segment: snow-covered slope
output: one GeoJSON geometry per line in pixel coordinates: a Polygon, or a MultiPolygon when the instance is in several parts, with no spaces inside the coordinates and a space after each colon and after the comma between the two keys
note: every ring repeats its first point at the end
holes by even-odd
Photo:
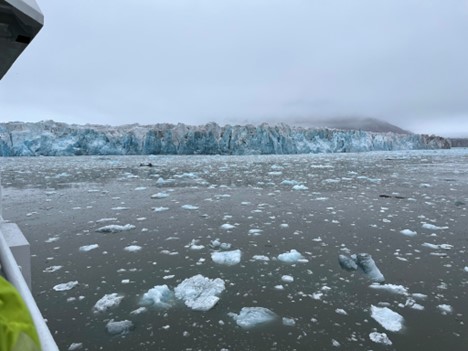
{"type": "Polygon", "coordinates": [[[339,130],[323,128],[311,129],[290,126],[283,124],[272,126],[265,124],[258,126],[249,125],[243,126],[235,126],[227,125],[222,127],[214,123],[200,126],[161,124],[148,126],[130,125],[116,127],[91,125],[80,126],[48,121],[34,123],[26,123],[18,122],[0,123],[0,156],[30,156],[43,155],[47,156],[72,155],[120,155],[143,154],[232,154],[236,155],[249,154],[289,154],[335,152],[359,152],[380,150],[429,149],[450,148],[450,143],[442,137],[414,134],[377,133],[355,130],[339,130]]]}

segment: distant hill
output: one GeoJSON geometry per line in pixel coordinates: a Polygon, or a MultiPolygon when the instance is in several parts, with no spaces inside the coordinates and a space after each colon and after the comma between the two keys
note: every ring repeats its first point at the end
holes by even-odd
{"type": "Polygon", "coordinates": [[[391,132],[399,134],[413,134],[410,132],[402,129],[392,124],[373,118],[367,118],[351,117],[349,118],[316,119],[306,120],[296,120],[291,122],[291,124],[308,128],[313,127],[317,127],[322,128],[326,127],[330,128],[346,130],[361,130],[382,133],[391,132]]]}

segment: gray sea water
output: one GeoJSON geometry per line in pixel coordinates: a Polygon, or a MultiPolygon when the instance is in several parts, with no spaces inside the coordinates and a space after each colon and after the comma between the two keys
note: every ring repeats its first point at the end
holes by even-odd
{"type": "Polygon", "coordinates": [[[5,219],[18,223],[31,244],[32,256],[33,293],[61,350],[67,350],[71,345],[82,350],[263,350],[468,350],[468,148],[435,151],[387,152],[277,156],[135,156],[3,158],[1,164],[5,219]],[[154,286],[167,284],[170,289],[196,274],[224,280],[226,288],[214,308],[205,312],[193,311],[178,300],[169,308],[148,307],[146,311],[136,315],[130,313],[140,307],[141,296],[154,286]],[[371,288],[372,282],[362,271],[343,271],[338,263],[338,254],[370,253],[388,284],[401,285],[404,292],[371,288]],[[238,313],[244,307],[266,307],[278,316],[276,320],[247,330],[239,327],[228,313],[238,313]],[[241,263],[230,266],[213,263],[211,242],[217,238],[242,252],[241,263]],[[388,330],[371,316],[371,306],[387,307],[403,317],[403,327],[397,332],[388,330]],[[93,307],[104,295],[116,293],[123,297],[119,305],[104,312],[94,313],[93,307]],[[110,335],[105,328],[109,320],[133,322],[133,328],[124,335],[110,335]],[[284,263],[276,257],[293,249],[301,253],[306,262],[284,263]],[[96,229],[111,224],[136,226],[132,230],[116,233],[99,233],[96,229]],[[376,344],[368,336],[372,332],[385,333],[393,345],[376,344]],[[71,290],[55,291],[55,285],[77,281],[71,290]],[[268,256],[269,261],[253,261],[254,254],[268,256]],[[80,246],[99,245],[90,251],[80,251],[80,246]],[[204,247],[194,251],[189,244],[193,242],[204,247]],[[138,251],[126,251],[128,246],[140,246],[138,251]],[[284,274],[293,277],[293,281],[282,281],[284,274]],[[282,324],[283,316],[295,323],[282,324]],[[401,231],[417,233],[411,237],[401,231]]]}

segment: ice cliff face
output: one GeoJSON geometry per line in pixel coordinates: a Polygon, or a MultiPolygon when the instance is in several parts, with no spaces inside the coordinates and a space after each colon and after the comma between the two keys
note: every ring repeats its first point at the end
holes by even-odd
{"type": "Polygon", "coordinates": [[[239,126],[227,125],[223,127],[213,123],[202,126],[160,124],[148,126],[130,125],[116,127],[87,125],[85,126],[71,125],[49,121],[34,123],[24,123],[18,122],[0,123],[0,156],[35,156],[110,155],[161,154],[178,154],[182,155],[203,154],[241,155],[246,154],[282,154],[360,152],[382,150],[427,149],[451,148],[449,141],[441,137],[415,134],[376,133],[357,130],[337,130],[324,128],[314,129],[307,129],[289,126],[284,124],[273,126],[267,124],[239,126]]]}

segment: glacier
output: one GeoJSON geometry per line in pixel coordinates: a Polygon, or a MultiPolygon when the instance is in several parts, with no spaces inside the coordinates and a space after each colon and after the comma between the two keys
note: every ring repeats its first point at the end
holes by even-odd
{"type": "Polygon", "coordinates": [[[197,154],[210,155],[238,155],[332,153],[378,151],[450,148],[450,140],[432,135],[412,134],[378,133],[359,130],[343,130],[324,128],[310,128],[294,127],[284,124],[271,126],[265,123],[257,126],[251,125],[229,125],[221,126],[215,123],[198,126],[191,126],[180,123],[176,125],[170,124],[109,126],[95,125],[72,125],[51,121],[43,121],[35,123],[21,122],[0,123],[0,156],[63,156],[86,155],[193,155],[197,154]]]}

